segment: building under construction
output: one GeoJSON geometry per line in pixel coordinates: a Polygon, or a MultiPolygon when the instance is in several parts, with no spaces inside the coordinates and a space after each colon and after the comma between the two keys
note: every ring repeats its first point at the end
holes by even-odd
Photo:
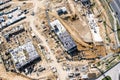
{"type": "Polygon", "coordinates": [[[64,27],[60,22],[59,20],[56,20],[50,23],[52,28],[62,43],[65,49],[68,53],[70,53],[74,52],[77,48],[77,47],[75,43],[69,34],[64,27]]]}
{"type": "Polygon", "coordinates": [[[25,44],[14,49],[9,51],[10,54],[13,61],[15,67],[18,71],[22,71],[26,68],[32,65],[41,60],[41,59],[35,48],[32,43],[33,42],[29,42],[25,44]]]}
{"type": "Polygon", "coordinates": [[[16,35],[25,31],[25,30],[23,26],[24,25],[20,25],[16,27],[11,29],[12,30],[9,30],[5,35],[4,33],[4,38],[5,38],[7,42],[9,42],[11,37],[15,36],[16,35]]]}

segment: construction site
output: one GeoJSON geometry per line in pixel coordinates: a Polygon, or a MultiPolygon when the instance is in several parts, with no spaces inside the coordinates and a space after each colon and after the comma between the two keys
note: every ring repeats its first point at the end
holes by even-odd
{"type": "Polygon", "coordinates": [[[117,22],[111,23],[110,17],[105,9],[107,7],[102,4],[101,0],[0,0],[0,71],[1,69],[0,76],[0,80],[96,80],[101,74],[98,68],[105,72],[120,61],[120,55],[115,53],[119,53],[119,41],[116,29],[113,24],[117,22]],[[109,61],[109,65],[107,65],[109,61]]]}

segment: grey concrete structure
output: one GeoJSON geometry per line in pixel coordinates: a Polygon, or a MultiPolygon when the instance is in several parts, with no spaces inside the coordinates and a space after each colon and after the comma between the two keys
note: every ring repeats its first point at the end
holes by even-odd
{"type": "Polygon", "coordinates": [[[23,70],[31,65],[32,65],[41,59],[34,46],[33,46],[32,42],[29,42],[25,44],[14,49],[9,51],[9,52],[11,55],[13,61],[16,68],[17,69],[20,71],[22,71],[23,70]]]}
{"type": "Polygon", "coordinates": [[[71,53],[77,49],[76,45],[74,41],[64,27],[60,22],[59,20],[56,20],[50,23],[52,28],[62,43],[65,49],[68,53],[71,53]]]}

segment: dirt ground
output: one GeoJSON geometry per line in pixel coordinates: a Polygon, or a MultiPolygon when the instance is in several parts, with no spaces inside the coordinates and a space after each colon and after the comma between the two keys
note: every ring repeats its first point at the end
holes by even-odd
{"type": "Polygon", "coordinates": [[[16,73],[6,72],[6,71],[3,65],[1,63],[0,66],[0,70],[3,70],[1,71],[0,72],[0,77],[6,80],[31,80],[23,76],[15,74],[16,73]]]}
{"type": "MultiPolygon", "coordinates": [[[[86,48],[82,46],[84,45],[89,46],[91,46],[85,42],[87,42],[92,41],[91,36],[90,30],[89,29],[87,25],[88,25],[84,20],[82,23],[82,17],[81,20],[77,20],[73,22],[74,21],[67,21],[63,20],[63,22],[61,18],[55,17],[58,18],[64,26],[65,25],[67,26],[65,27],[74,39],[74,41],[75,39],[78,46],[79,51],[83,50],[84,51],[83,53],[83,57],[88,58],[96,58],[98,56],[105,56],[107,52],[108,53],[110,53],[111,52],[109,47],[108,46],[106,50],[106,46],[102,45],[104,46],[96,46],[92,45],[93,49],[91,48],[86,48]],[[81,44],[79,43],[83,44],[83,45],[79,45],[81,44]]],[[[45,13],[41,16],[40,17],[39,13],[42,12],[43,7],[44,6],[49,3],[44,4],[42,3],[46,3],[44,2],[48,0],[38,0],[40,1],[36,0],[14,0],[12,1],[16,3],[19,1],[26,1],[24,2],[30,1],[27,3],[31,3],[27,5],[24,5],[23,9],[22,7],[23,10],[27,8],[33,9],[32,8],[34,5],[36,5],[35,6],[34,10],[37,18],[36,19],[35,24],[38,24],[37,26],[33,24],[34,25],[30,25],[35,27],[37,28],[35,29],[40,29],[41,25],[39,24],[42,23],[43,22],[39,22],[44,20],[45,16],[45,13]],[[41,10],[36,10],[40,8],[41,8],[41,10]],[[38,1],[36,3],[35,3],[35,1],[38,1]],[[37,3],[38,2],[40,3],[36,4],[37,3]],[[44,18],[43,17],[44,15],[44,18]]],[[[6,80],[32,80],[28,78],[27,78],[24,76],[17,74],[9,72],[6,72],[6,71],[3,65],[1,63],[0,65],[0,70],[3,70],[1,71],[0,72],[0,78],[2,78],[6,80]]],[[[97,24],[102,28],[100,28],[101,36],[103,37],[105,45],[107,43],[108,43],[105,38],[106,38],[105,33],[105,29],[103,25],[103,24],[99,23],[101,24],[97,24]]],[[[98,3],[97,3],[99,7],[101,7],[103,16],[101,17],[105,18],[106,21],[109,26],[110,24],[110,23],[107,15],[104,9],[102,8],[100,2],[99,4],[99,0],[98,3]]],[[[110,37],[112,41],[110,42],[115,42],[114,39],[114,35],[112,34],[111,33],[110,37]]],[[[40,73],[41,76],[48,75],[49,75],[52,73],[48,74],[47,71],[49,72],[48,70],[44,73],[46,74],[40,73]]],[[[32,17],[27,17],[27,19],[31,19],[30,22],[34,18],[32,17]]],[[[107,27],[108,34],[112,31],[108,28],[107,27]]],[[[37,32],[44,34],[39,30],[35,30],[35,32],[39,31],[37,32]]],[[[53,44],[49,47],[53,47],[57,44],[53,45],[53,44]]],[[[47,64],[46,60],[44,63],[43,61],[43,64],[47,64]]],[[[54,4],[50,4],[52,5],[56,4],[55,3],[55,0],[53,0],[54,2],[54,4]]],[[[29,22],[30,21],[25,19],[24,22],[25,20],[29,22]]],[[[42,54],[41,56],[44,58],[44,57],[42,54]]],[[[45,11],[44,9],[43,11],[44,13],[45,11]]],[[[39,50],[38,52],[41,54],[39,50]]],[[[77,62],[75,63],[79,63],[81,62],[77,62]]],[[[58,0],[59,3],[60,0],[58,0]]],[[[38,44],[36,43],[35,43],[36,45],[38,44]]],[[[79,13],[78,15],[80,15],[79,13]]],[[[44,41],[46,41],[45,39],[44,41]]],[[[54,64],[53,62],[52,64],[54,64]]]]}

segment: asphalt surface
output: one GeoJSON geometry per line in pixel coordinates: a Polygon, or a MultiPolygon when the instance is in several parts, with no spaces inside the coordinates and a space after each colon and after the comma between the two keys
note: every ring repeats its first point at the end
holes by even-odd
{"type": "Polygon", "coordinates": [[[120,0],[112,0],[112,2],[110,4],[113,10],[116,14],[119,22],[120,22],[120,0]]]}
{"type": "MultiPolygon", "coordinates": [[[[105,73],[103,74],[106,76],[110,76],[112,80],[120,80],[120,63],[118,64],[114,67],[105,73]]],[[[101,76],[97,79],[95,80],[101,80],[105,77],[103,75],[101,76]]]]}

